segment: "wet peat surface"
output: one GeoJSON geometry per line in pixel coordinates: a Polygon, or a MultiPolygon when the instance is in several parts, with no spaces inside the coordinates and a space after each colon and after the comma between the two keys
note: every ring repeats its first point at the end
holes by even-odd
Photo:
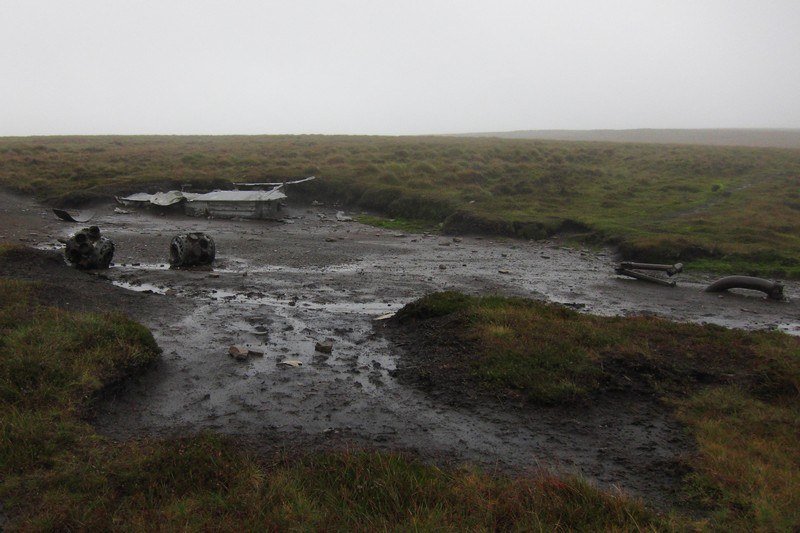
{"type": "MultiPolygon", "coordinates": [[[[606,402],[567,408],[504,409],[488,401],[459,404],[395,379],[398,362],[408,348],[384,335],[378,318],[432,291],[452,289],[475,294],[494,293],[544,299],[596,314],[654,314],[672,319],[746,328],[777,328],[800,334],[800,285],[787,282],[788,302],[773,302],[752,294],[703,294],[707,277],[683,275],[674,289],[616,277],[613,273],[614,256],[610,251],[573,249],[556,242],[530,242],[484,238],[411,235],[336,220],[335,210],[320,207],[288,209],[286,222],[210,220],[140,211],[117,215],[111,206],[101,206],[92,222],[117,243],[114,267],[101,273],[64,273],[65,284],[87,279],[87,290],[95,290],[100,307],[122,310],[149,327],[165,353],[160,364],[97,404],[94,419],[99,432],[121,440],[143,435],[172,436],[206,429],[304,450],[332,444],[411,450],[428,459],[473,462],[508,472],[523,473],[543,469],[580,474],[604,487],[616,487],[662,506],[671,503],[679,479],[681,458],[692,451],[689,437],[658,402],[610,398],[606,402]],[[207,231],[217,242],[217,260],[213,270],[170,270],[167,264],[170,237],[186,231],[207,231]],[[239,362],[227,354],[230,345],[241,345],[263,354],[239,362]],[[333,341],[332,354],[316,352],[316,342],[333,341]],[[280,364],[287,359],[303,363],[296,367],[280,364]]],[[[57,240],[86,225],[59,222],[48,210],[30,200],[0,193],[0,241],[20,242],[44,249],[58,249],[57,240]]],[[[36,271],[22,268],[4,275],[36,277],[36,271]]]]}

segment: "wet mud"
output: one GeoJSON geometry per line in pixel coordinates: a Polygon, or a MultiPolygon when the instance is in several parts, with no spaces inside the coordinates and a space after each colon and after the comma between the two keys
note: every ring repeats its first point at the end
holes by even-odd
{"type": "MultiPolygon", "coordinates": [[[[692,450],[682,429],[654,401],[628,405],[612,400],[602,406],[588,406],[567,416],[559,410],[508,411],[487,405],[455,406],[396,380],[393,374],[405,347],[391,342],[374,327],[374,319],[432,291],[454,289],[469,293],[495,293],[545,299],[601,315],[654,314],[672,319],[754,329],[775,328],[800,335],[800,286],[786,283],[787,302],[766,301],[760,294],[709,294],[702,291],[710,278],[700,275],[678,275],[679,286],[671,289],[613,275],[615,257],[610,250],[574,249],[557,241],[533,242],[484,238],[405,234],[336,220],[335,211],[319,207],[289,209],[285,222],[213,220],[164,215],[146,211],[116,214],[111,206],[98,206],[93,222],[117,244],[113,267],[98,275],[137,298],[121,298],[114,304],[150,328],[164,352],[162,363],[97,405],[94,422],[103,434],[122,439],[146,435],[177,435],[204,429],[245,436],[257,441],[261,435],[283,436],[289,446],[340,438],[356,445],[415,450],[424,457],[466,460],[518,473],[540,469],[577,473],[605,487],[616,487],[659,504],[672,501],[680,473],[681,458],[692,450]],[[168,268],[169,242],[176,233],[206,232],[216,240],[217,258],[213,270],[178,270],[168,268]],[[227,354],[230,345],[240,345],[264,354],[239,362],[227,354]],[[316,342],[332,341],[331,354],[315,351],[316,342]],[[286,360],[301,360],[299,368],[280,364],[286,360]]],[[[59,247],[55,239],[77,229],[77,225],[64,223],[30,200],[0,193],[0,241],[18,241],[45,249],[59,247]]]]}

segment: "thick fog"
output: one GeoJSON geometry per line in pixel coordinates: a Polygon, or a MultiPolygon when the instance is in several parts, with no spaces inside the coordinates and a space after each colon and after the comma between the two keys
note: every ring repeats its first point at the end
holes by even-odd
{"type": "Polygon", "coordinates": [[[332,1],[64,1],[0,0],[0,135],[171,133],[223,134],[290,133],[405,134],[564,128],[800,127],[800,0],[776,0],[484,1],[332,1]]]}

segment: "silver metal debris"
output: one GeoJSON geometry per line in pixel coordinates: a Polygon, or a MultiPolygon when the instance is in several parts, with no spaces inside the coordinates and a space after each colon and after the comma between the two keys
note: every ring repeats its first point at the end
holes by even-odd
{"type": "Polygon", "coordinates": [[[760,278],[748,276],[729,276],[720,279],[714,282],[705,289],[706,292],[722,292],[730,289],[739,288],[759,291],[765,293],[770,299],[779,300],[784,300],[784,287],[781,283],[760,278]]]}
{"type": "Polygon", "coordinates": [[[683,263],[669,264],[658,264],[642,263],[625,261],[620,263],[615,269],[615,273],[637,279],[665,286],[673,287],[676,286],[676,281],[664,279],[640,272],[637,270],[656,271],[664,272],[670,277],[683,271],[683,263]]]}

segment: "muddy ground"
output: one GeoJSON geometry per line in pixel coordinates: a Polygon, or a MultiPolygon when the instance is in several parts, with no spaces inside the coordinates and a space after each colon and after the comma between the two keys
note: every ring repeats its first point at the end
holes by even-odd
{"type": "MultiPolygon", "coordinates": [[[[518,473],[543,468],[563,472],[577,472],[605,487],[614,486],[662,505],[672,502],[680,473],[680,457],[692,451],[684,432],[661,407],[647,402],[622,409],[616,402],[566,410],[560,408],[510,411],[489,404],[458,407],[397,381],[392,375],[404,348],[389,341],[375,326],[374,319],[432,291],[450,289],[471,293],[497,293],[547,299],[600,315],[652,313],[674,319],[745,328],[778,328],[793,334],[800,333],[799,284],[787,283],[788,302],[767,301],[758,294],[711,295],[701,292],[708,277],[682,274],[675,289],[619,278],[613,274],[614,254],[608,250],[572,249],[557,241],[533,242],[482,238],[411,235],[336,220],[334,208],[297,207],[286,210],[286,222],[210,220],[144,211],[116,214],[112,205],[102,205],[92,221],[118,244],[114,267],[100,275],[82,274],[89,281],[129,289],[102,293],[105,306],[122,310],[148,326],[165,352],[161,364],[98,404],[94,421],[101,432],[119,440],[144,435],[168,436],[206,429],[279,443],[289,448],[347,444],[418,451],[423,457],[474,462],[518,473]],[[216,239],[218,260],[213,271],[171,271],[167,266],[169,238],[183,231],[205,231],[216,239]],[[244,345],[265,354],[240,363],[227,355],[232,344],[244,345]],[[315,352],[316,341],[334,341],[332,355],[315,352]],[[279,364],[286,359],[303,361],[297,368],[279,364]]],[[[0,192],[0,241],[19,242],[44,249],[58,249],[56,240],[83,226],[58,221],[47,209],[30,200],[0,192]]],[[[21,269],[12,275],[35,277],[37,273],[21,269]]]]}

